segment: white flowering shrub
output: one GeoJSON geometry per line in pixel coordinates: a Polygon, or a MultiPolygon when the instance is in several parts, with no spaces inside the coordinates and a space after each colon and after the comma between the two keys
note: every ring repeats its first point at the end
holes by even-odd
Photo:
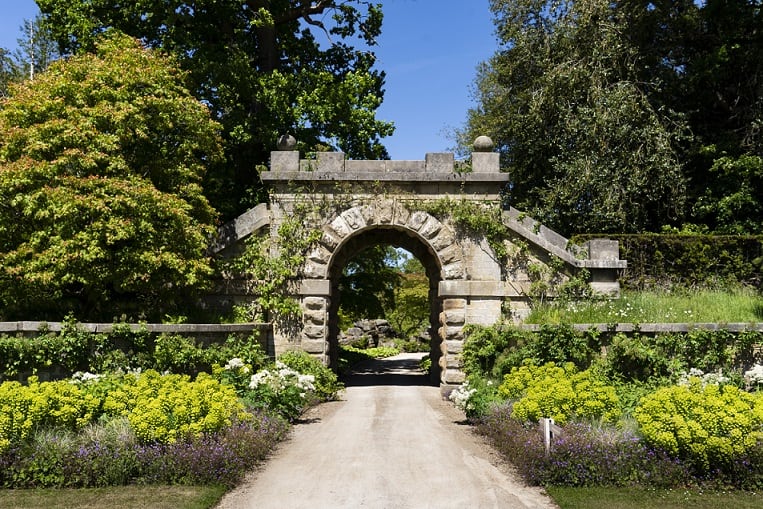
{"type": "Polygon", "coordinates": [[[749,389],[752,390],[761,389],[763,386],[763,365],[759,364],[755,364],[752,368],[744,373],[744,377],[749,389]]]}
{"type": "Polygon", "coordinates": [[[252,371],[251,366],[238,357],[234,357],[227,361],[225,365],[221,367],[216,364],[212,367],[213,376],[219,381],[224,384],[232,386],[240,397],[243,397],[248,389],[250,377],[252,371]]]}
{"type": "Polygon", "coordinates": [[[268,410],[276,413],[290,420],[297,418],[309,403],[311,393],[315,392],[315,376],[303,374],[277,361],[274,368],[260,371],[250,377],[248,389],[245,399],[251,406],[268,410]]]}
{"type": "Polygon", "coordinates": [[[476,392],[476,388],[470,388],[468,380],[463,383],[463,384],[452,391],[449,396],[449,400],[453,402],[456,407],[468,415],[474,409],[474,405],[470,401],[476,392]]]}
{"type": "Polygon", "coordinates": [[[683,386],[689,386],[694,378],[698,379],[702,386],[711,385],[722,385],[730,382],[730,378],[723,375],[721,369],[717,372],[705,373],[701,370],[696,368],[691,368],[688,373],[686,372],[682,372],[679,378],[678,385],[683,386]]]}

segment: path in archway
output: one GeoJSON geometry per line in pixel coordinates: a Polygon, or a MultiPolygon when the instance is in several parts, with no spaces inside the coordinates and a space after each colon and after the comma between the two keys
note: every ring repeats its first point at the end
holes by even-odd
{"type": "Polygon", "coordinates": [[[524,486],[498,458],[463,422],[463,416],[449,402],[441,400],[439,387],[427,385],[427,378],[417,370],[419,355],[405,354],[366,365],[349,380],[341,400],[321,405],[312,415],[309,423],[296,425],[292,436],[266,464],[239,488],[226,495],[219,509],[378,508],[400,509],[439,508],[552,508],[557,506],[539,489],[524,486]]]}

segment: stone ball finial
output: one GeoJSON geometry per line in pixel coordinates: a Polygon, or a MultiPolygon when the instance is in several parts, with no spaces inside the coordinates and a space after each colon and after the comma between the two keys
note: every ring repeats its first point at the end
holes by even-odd
{"type": "Polygon", "coordinates": [[[483,135],[476,138],[473,144],[474,151],[479,152],[490,152],[493,150],[494,144],[491,138],[483,135]]]}
{"type": "Polygon", "coordinates": [[[280,151],[292,151],[296,149],[296,139],[291,135],[286,134],[282,135],[278,138],[277,145],[277,149],[280,151]]]}

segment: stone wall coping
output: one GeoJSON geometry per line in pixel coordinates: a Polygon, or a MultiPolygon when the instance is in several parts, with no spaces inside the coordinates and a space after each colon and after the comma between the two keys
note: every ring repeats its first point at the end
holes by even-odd
{"type": "MultiPolygon", "coordinates": [[[[725,330],[731,332],[756,331],[763,332],[763,322],[751,323],[696,323],[685,322],[681,323],[644,323],[640,324],[626,323],[609,324],[605,323],[581,324],[572,324],[573,329],[580,331],[584,331],[593,329],[602,332],[625,332],[629,333],[638,332],[646,333],[675,332],[686,332],[697,329],[702,330],[725,330]]],[[[515,326],[525,330],[535,331],[539,330],[544,325],[538,324],[519,324],[515,326]]]]}
{"type": "Polygon", "coordinates": [[[616,259],[578,259],[568,248],[568,239],[541,224],[513,207],[503,213],[504,223],[513,231],[528,241],[542,249],[558,257],[571,266],[581,268],[604,269],[627,269],[627,261],[616,259]]]}
{"type": "MultiPolygon", "coordinates": [[[[146,330],[151,333],[185,334],[204,333],[241,333],[270,330],[272,326],[270,323],[206,324],[153,324],[129,323],[129,328],[134,331],[146,330]]],[[[0,333],[33,333],[44,329],[51,332],[60,332],[65,324],[61,322],[31,321],[18,321],[14,322],[0,322],[0,333]]],[[[107,333],[112,331],[115,324],[111,323],[77,323],[78,327],[93,333],[107,333]]]]}
{"type": "Polygon", "coordinates": [[[438,294],[442,297],[495,297],[518,296],[525,294],[529,289],[529,283],[508,282],[500,281],[458,280],[444,280],[439,282],[438,294]]]}
{"type": "MultiPolygon", "coordinates": [[[[278,150],[271,152],[270,163],[270,171],[265,173],[303,173],[338,174],[345,173],[358,175],[367,172],[378,174],[393,172],[402,172],[423,173],[429,175],[431,181],[433,175],[445,175],[457,172],[462,163],[456,161],[453,152],[437,152],[425,153],[425,160],[360,160],[346,159],[346,155],[341,152],[317,152],[314,159],[301,159],[298,151],[288,150],[278,150]]],[[[477,152],[473,153],[471,170],[476,173],[500,173],[500,158],[498,153],[477,152]]]]}
{"type": "Polygon", "coordinates": [[[260,178],[266,182],[332,181],[357,181],[415,183],[426,183],[447,182],[504,183],[509,181],[510,177],[508,173],[435,173],[424,171],[359,171],[355,172],[345,171],[330,172],[324,171],[263,171],[260,178]]]}
{"type": "Polygon", "coordinates": [[[217,233],[208,250],[210,254],[216,254],[238,241],[270,223],[270,212],[267,204],[261,203],[245,212],[239,216],[219,227],[217,233]]]}

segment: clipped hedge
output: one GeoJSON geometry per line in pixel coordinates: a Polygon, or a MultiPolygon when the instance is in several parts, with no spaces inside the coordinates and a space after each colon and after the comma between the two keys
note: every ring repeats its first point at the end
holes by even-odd
{"type": "Polygon", "coordinates": [[[636,330],[629,332],[603,332],[592,328],[580,330],[567,324],[540,326],[537,330],[506,324],[498,324],[491,326],[471,326],[467,327],[462,356],[464,369],[467,374],[497,379],[528,362],[540,365],[550,362],[561,364],[570,361],[581,371],[595,365],[601,366],[610,377],[627,381],[674,376],[695,367],[706,372],[721,370],[725,373],[740,373],[763,359],[763,331],[753,330],[732,331],[723,328],[713,329],[695,328],[682,332],[657,332],[649,334],[636,330]],[[607,352],[602,358],[602,350],[607,352]]]}
{"type": "Polygon", "coordinates": [[[66,378],[76,372],[101,373],[134,369],[166,371],[194,376],[202,372],[211,372],[213,364],[223,365],[231,358],[238,357],[256,369],[263,367],[269,359],[260,345],[260,338],[256,335],[244,336],[232,334],[222,343],[206,343],[185,335],[164,333],[156,335],[148,331],[145,326],[134,329],[128,324],[115,324],[110,332],[93,333],[74,321],[65,321],[58,333],[43,329],[34,337],[0,335],[0,382],[7,380],[23,381],[33,375],[50,379],[66,378]]]}
{"type": "MultiPolygon", "coordinates": [[[[620,245],[620,258],[628,261],[628,268],[622,272],[621,283],[625,289],[646,289],[678,286],[703,287],[737,283],[759,287],[763,279],[763,266],[760,261],[763,256],[763,236],[678,235],[672,234],[606,234],[607,238],[618,241],[620,245]]],[[[582,244],[601,235],[577,235],[570,240],[575,244],[582,244]]]]}

